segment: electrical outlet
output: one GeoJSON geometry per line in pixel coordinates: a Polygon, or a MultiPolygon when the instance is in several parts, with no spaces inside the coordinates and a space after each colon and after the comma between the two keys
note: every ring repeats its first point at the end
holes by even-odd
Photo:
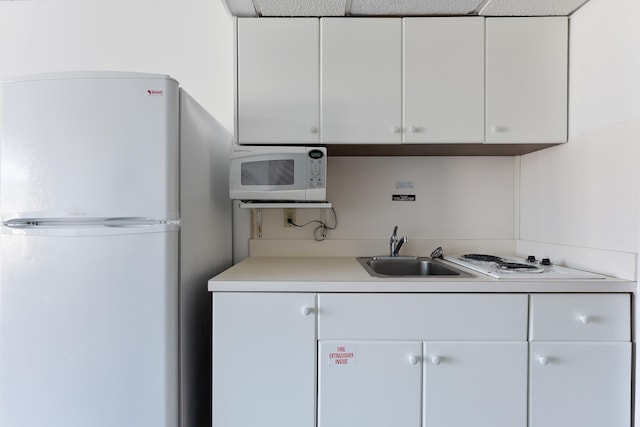
{"type": "Polygon", "coordinates": [[[291,223],[295,223],[296,219],[296,212],[295,208],[285,208],[284,210],[283,208],[284,214],[284,227],[291,227],[295,226],[291,223]]]}

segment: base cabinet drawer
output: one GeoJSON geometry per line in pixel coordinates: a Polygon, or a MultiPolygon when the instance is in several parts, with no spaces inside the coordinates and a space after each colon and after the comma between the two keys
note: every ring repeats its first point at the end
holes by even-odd
{"type": "Polygon", "coordinates": [[[318,300],[318,339],[407,340],[466,340],[527,341],[528,294],[432,294],[320,294],[318,300]]]}
{"type": "Polygon", "coordinates": [[[630,315],[631,309],[630,296],[626,294],[533,294],[531,298],[530,317],[530,341],[629,341],[631,336],[630,329],[631,324],[630,315]]]}

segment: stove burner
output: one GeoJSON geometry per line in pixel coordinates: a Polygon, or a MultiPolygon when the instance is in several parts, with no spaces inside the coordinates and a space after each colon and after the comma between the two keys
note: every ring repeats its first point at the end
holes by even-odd
{"type": "Polygon", "coordinates": [[[473,261],[490,262],[501,262],[503,258],[497,257],[499,256],[480,254],[466,254],[461,256],[461,258],[473,261]]]}
{"type": "Polygon", "coordinates": [[[540,268],[534,265],[514,262],[499,261],[495,263],[499,269],[506,270],[514,271],[531,270],[537,270],[540,268]]]}

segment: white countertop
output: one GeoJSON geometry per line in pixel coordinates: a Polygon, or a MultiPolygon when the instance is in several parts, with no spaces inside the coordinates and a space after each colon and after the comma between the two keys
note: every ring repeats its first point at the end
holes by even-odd
{"type": "Polygon", "coordinates": [[[434,277],[386,278],[371,277],[359,263],[356,257],[250,257],[209,280],[208,290],[214,292],[635,292],[636,282],[613,278],[576,280],[497,279],[479,274],[456,265],[455,267],[470,273],[473,277],[451,278],[434,277]]]}

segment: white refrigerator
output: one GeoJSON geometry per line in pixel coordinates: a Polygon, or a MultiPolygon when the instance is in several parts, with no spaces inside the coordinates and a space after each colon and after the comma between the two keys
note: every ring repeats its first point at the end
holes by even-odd
{"type": "Polygon", "coordinates": [[[204,425],[210,420],[210,307],[206,280],[231,265],[231,204],[229,200],[227,159],[231,136],[171,78],[164,75],[116,72],[70,72],[27,76],[0,82],[0,387],[0,427],[168,427],[204,425]]]}

